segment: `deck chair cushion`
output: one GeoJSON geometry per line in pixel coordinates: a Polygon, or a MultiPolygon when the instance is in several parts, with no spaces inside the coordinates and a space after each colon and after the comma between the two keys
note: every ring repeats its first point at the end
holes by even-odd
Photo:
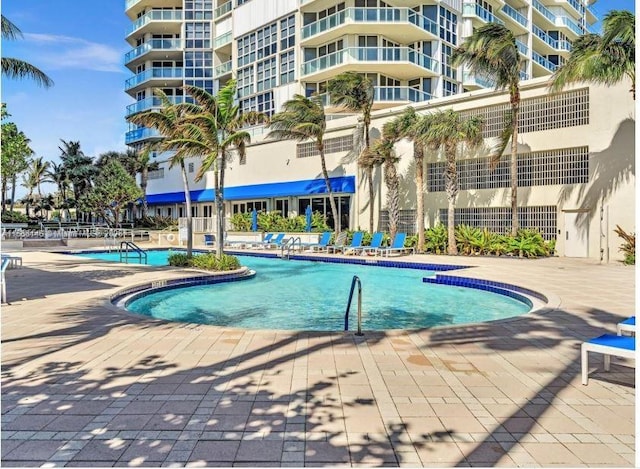
{"type": "Polygon", "coordinates": [[[635,358],[635,337],[621,336],[610,334],[604,334],[581,344],[582,378],[582,385],[588,385],[588,352],[591,352],[604,354],[604,366],[606,372],[610,367],[610,356],[616,356],[626,358],[635,358]]]}

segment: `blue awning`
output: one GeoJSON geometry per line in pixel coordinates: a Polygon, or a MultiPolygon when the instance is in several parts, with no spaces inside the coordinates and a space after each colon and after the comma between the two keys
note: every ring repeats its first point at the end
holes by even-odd
{"type": "MultiPolygon", "coordinates": [[[[224,188],[225,200],[245,200],[277,197],[300,196],[328,193],[324,179],[314,179],[286,182],[261,184],[230,187],[224,188]]],[[[173,193],[153,194],[147,196],[147,203],[151,205],[181,203],[185,202],[184,192],[171,192],[173,193]]],[[[355,193],[355,176],[350,176],[330,178],[331,191],[337,193],[355,193]]],[[[214,202],[214,189],[209,189],[190,191],[192,202],[214,202]]]]}

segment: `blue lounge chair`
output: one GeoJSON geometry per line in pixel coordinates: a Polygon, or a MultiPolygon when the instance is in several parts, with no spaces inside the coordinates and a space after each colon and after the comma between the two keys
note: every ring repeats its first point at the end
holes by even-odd
{"type": "Polygon", "coordinates": [[[633,316],[617,324],[617,335],[619,336],[624,335],[624,332],[628,332],[631,335],[635,335],[635,316],[633,316]]]}
{"type": "Polygon", "coordinates": [[[329,231],[327,231],[322,233],[317,243],[303,243],[302,246],[313,251],[317,250],[321,250],[327,247],[331,238],[332,233],[329,231]]]}
{"type": "Polygon", "coordinates": [[[212,234],[204,234],[204,245],[207,246],[214,246],[215,244],[215,236],[212,234]]]}
{"type": "Polygon", "coordinates": [[[262,243],[262,247],[266,249],[276,248],[281,247],[284,241],[284,233],[280,233],[275,236],[275,238],[271,238],[271,241],[262,243]]]}
{"type": "Polygon", "coordinates": [[[605,371],[609,371],[610,367],[610,360],[612,355],[625,358],[635,358],[635,337],[612,335],[614,334],[604,334],[600,336],[583,343],[581,347],[582,381],[583,386],[588,384],[588,352],[592,352],[604,354],[604,367],[605,371]]]}
{"type": "Polygon", "coordinates": [[[346,254],[351,249],[358,248],[362,247],[362,242],[364,234],[363,232],[355,232],[353,235],[352,240],[350,245],[337,246],[332,249],[334,253],[340,252],[346,254]]]}
{"type": "Polygon", "coordinates": [[[328,254],[329,250],[333,250],[335,253],[335,250],[343,247],[346,243],[347,237],[347,233],[345,232],[340,232],[342,233],[338,234],[335,240],[333,245],[327,245],[325,249],[328,254]]]}
{"type": "Polygon", "coordinates": [[[270,243],[274,235],[273,233],[266,233],[262,241],[260,241],[252,243],[252,246],[255,247],[261,247],[265,244],[270,243]]]}
{"type": "Polygon", "coordinates": [[[385,235],[381,232],[375,232],[372,237],[370,245],[366,246],[361,246],[357,248],[353,248],[354,254],[362,254],[362,255],[366,254],[375,253],[381,246],[385,235]]]}
{"type": "Polygon", "coordinates": [[[406,238],[406,233],[402,232],[398,232],[395,236],[392,243],[389,247],[381,248],[377,248],[376,255],[388,256],[391,253],[397,252],[401,254],[410,252],[414,254],[415,250],[413,247],[409,248],[404,246],[406,238]]]}

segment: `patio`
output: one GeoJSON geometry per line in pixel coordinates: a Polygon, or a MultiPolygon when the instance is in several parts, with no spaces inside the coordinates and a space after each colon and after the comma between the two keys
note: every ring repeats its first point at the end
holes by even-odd
{"type": "Polygon", "coordinates": [[[589,260],[558,258],[535,260],[409,256],[402,259],[438,263],[458,263],[476,266],[452,274],[520,284],[548,295],[550,307],[507,321],[423,330],[365,334],[258,331],[164,322],[119,311],[107,303],[108,296],[124,286],[183,275],[174,269],[92,262],[54,253],[22,252],[25,267],[7,272],[9,305],[2,306],[2,466],[152,466],[175,467],[234,466],[527,466],[596,466],[635,467],[635,365],[614,359],[609,374],[602,371],[602,357],[594,356],[588,387],[580,384],[580,342],[606,331],[615,333],[616,323],[634,313],[635,269],[616,264],[602,265],[589,260]]]}

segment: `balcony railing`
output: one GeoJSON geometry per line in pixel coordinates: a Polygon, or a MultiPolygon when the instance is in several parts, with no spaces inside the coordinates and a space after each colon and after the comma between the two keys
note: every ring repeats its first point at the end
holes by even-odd
{"type": "Polygon", "coordinates": [[[140,128],[127,132],[125,135],[125,144],[129,144],[138,141],[150,138],[157,138],[162,136],[156,129],[148,128],[140,128]]]}
{"type": "Polygon", "coordinates": [[[225,33],[220,36],[216,37],[215,41],[214,42],[214,48],[218,48],[223,46],[229,43],[231,43],[232,39],[232,31],[227,31],[229,32],[225,33]]]}
{"type": "Polygon", "coordinates": [[[522,54],[526,56],[528,55],[528,47],[521,41],[520,40],[516,40],[516,44],[518,51],[522,54]]]}
{"type": "MultiPolygon", "coordinates": [[[[149,97],[131,104],[126,107],[126,117],[137,113],[147,111],[156,108],[156,109],[161,108],[163,104],[161,99],[155,96],[153,97],[149,97]]],[[[173,104],[178,104],[186,101],[184,96],[171,96],[167,98],[173,104]]]]}
{"type": "Polygon", "coordinates": [[[413,49],[406,47],[384,47],[380,48],[372,47],[353,48],[347,48],[309,61],[303,64],[302,69],[302,75],[306,75],[330,68],[344,63],[363,62],[380,62],[384,63],[403,62],[409,62],[438,74],[438,62],[432,58],[413,49]]]}
{"type": "Polygon", "coordinates": [[[222,16],[232,11],[232,1],[229,1],[224,4],[218,7],[214,10],[214,18],[217,19],[222,16]]]}
{"type": "Polygon", "coordinates": [[[555,15],[549,10],[538,0],[533,0],[532,3],[533,8],[535,9],[551,22],[555,24],[555,15]]]}
{"type": "Polygon", "coordinates": [[[527,80],[529,79],[529,75],[525,72],[524,71],[520,71],[520,80],[527,80]]]}
{"type": "Polygon", "coordinates": [[[406,86],[376,86],[374,89],[375,92],[374,97],[374,101],[379,101],[383,102],[388,101],[398,101],[421,102],[428,101],[434,97],[430,94],[421,90],[406,86]]]}
{"type": "Polygon", "coordinates": [[[302,38],[305,39],[339,26],[348,22],[361,23],[410,23],[435,35],[438,35],[438,27],[437,23],[426,17],[408,8],[347,8],[322,19],[309,24],[303,27],[302,34],[302,38]]]}
{"type": "Polygon", "coordinates": [[[476,16],[488,23],[496,23],[504,25],[504,21],[496,17],[493,13],[477,4],[473,3],[463,3],[463,15],[470,16],[468,15],[476,16]]]}
{"type": "Polygon", "coordinates": [[[180,50],[182,47],[182,41],[179,39],[152,39],[152,40],[141,45],[132,50],[125,55],[125,64],[144,54],[152,50],[180,50]]]}
{"type": "Polygon", "coordinates": [[[535,25],[533,25],[532,31],[535,36],[539,38],[553,48],[558,50],[569,51],[571,50],[571,45],[568,41],[564,40],[557,40],[548,35],[544,30],[535,25]]]}
{"type": "Polygon", "coordinates": [[[180,79],[184,77],[183,68],[154,68],[142,72],[130,78],[125,81],[125,90],[130,89],[146,81],[157,78],[167,78],[180,79]]]}
{"type": "Polygon", "coordinates": [[[142,0],[125,0],[125,10],[127,10],[134,6],[136,4],[142,0]]]}
{"type": "Polygon", "coordinates": [[[495,82],[488,78],[477,75],[467,71],[463,71],[463,84],[467,84],[474,83],[482,87],[487,88],[495,88],[495,82]]]}
{"type": "Polygon", "coordinates": [[[133,22],[132,26],[128,32],[129,35],[145,25],[153,21],[181,21],[183,18],[183,14],[182,10],[151,10],[133,22]]]}
{"type": "Polygon", "coordinates": [[[215,67],[215,76],[218,76],[223,75],[232,71],[232,61],[230,60],[226,62],[219,65],[215,67]]]}
{"type": "Polygon", "coordinates": [[[528,25],[528,21],[526,17],[509,5],[505,4],[502,8],[502,12],[503,12],[507,15],[526,28],[528,25]]]}
{"type": "Polygon", "coordinates": [[[556,16],[556,20],[555,24],[559,26],[565,26],[572,30],[575,34],[579,35],[583,35],[586,31],[581,28],[579,24],[576,23],[573,19],[566,16],[556,16]]]}
{"type": "Polygon", "coordinates": [[[557,65],[551,62],[547,59],[534,51],[532,53],[532,59],[537,63],[545,68],[550,71],[555,71],[557,67],[557,65]]]}

